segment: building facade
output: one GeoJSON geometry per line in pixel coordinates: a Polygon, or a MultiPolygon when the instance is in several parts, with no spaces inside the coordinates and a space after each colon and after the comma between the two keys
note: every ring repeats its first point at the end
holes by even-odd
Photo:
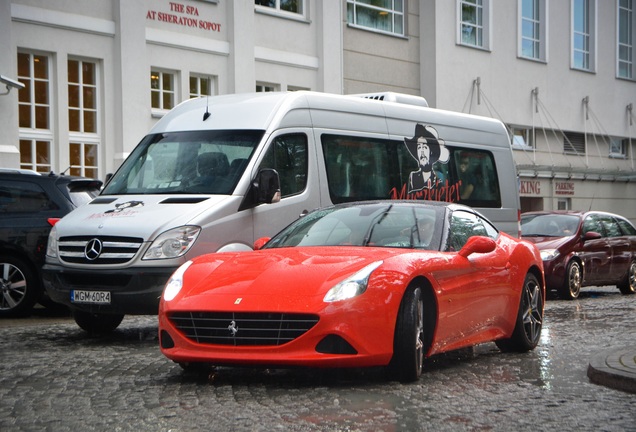
{"type": "Polygon", "coordinates": [[[636,69],[633,62],[636,43],[636,0],[516,0],[503,2],[491,0],[207,0],[51,0],[0,0],[0,74],[25,85],[0,96],[0,166],[71,173],[100,178],[115,170],[140,139],[167,110],[189,97],[252,91],[297,90],[302,89],[345,94],[391,91],[424,96],[432,107],[498,118],[510,128],[519,182],[522,210],[551,209],[606,209],[636,220],[636,69]]]}

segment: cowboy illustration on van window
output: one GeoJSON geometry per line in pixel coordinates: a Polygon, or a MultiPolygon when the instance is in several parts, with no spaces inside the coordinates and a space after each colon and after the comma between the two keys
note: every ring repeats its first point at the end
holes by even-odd
{"type": "Polygon", "coordinates": [[[438,138],[438,132],[431,126],[424,126],[418,123],[415,128],[415,133],[413,139],[405,138],[405,144],[409,152],[419,164],[419,170],[411,172],[409,178],[408,193],[410,193],[424,189],[430,189],[435,187],[439,181],[442,181],[432,167],[436,162],[447,163],[449,159],[450,153],[446,147],[444,141],[438,138]]]}

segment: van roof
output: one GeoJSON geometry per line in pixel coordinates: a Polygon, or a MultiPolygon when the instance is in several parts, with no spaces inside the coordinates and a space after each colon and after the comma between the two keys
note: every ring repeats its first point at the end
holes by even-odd
{"type": "Polygon", "coordinates": [[[387,92],[374,94],[342,95],[308,91],[290,92],[266,92],[235,94],[195,98],[183,102],[171,110],[151,129],[150,134],[171,131],[217,130],[263,130],[269,132],[279,128],[300,127],[312,127],[363,131],[373,133],[408,136],[413,131],[413,123],[424,123],[483,132],[490,134],[506,134],[504,124],[494,119],[429,108],[424,98],[387,92]],[[368,121],[375,116],[379,121],[368,121]]]}

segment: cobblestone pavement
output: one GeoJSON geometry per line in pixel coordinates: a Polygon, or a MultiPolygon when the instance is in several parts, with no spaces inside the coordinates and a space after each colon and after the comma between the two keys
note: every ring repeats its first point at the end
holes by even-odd
{"type": "Polygon", "coordinates": [[[127,317],[118,331],[109,337],[90,338],[68,318],[38,317],[20,320],[0,320],[0,431],[400,431],[405,430],[460,431],[636,431],[636,395],[591,383],[586,374],[590,358],[600,351],[618,347],[636,345],[636,296],[623,296],[614,288],[587,289],[577,301],[548,300],[541,344],[535,351],[524,354],[501,354],[493,343],[427,360],[426,371],[418,383],[407,385],[386,381],[380,370],[353,371],[221,369],[207,376],[187,375],[159,353],[156,317],[127,317]]]}

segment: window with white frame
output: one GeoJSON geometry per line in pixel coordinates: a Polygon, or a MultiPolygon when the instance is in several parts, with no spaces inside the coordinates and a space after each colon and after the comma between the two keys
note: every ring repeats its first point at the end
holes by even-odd
{"type": "Polygon", "coordinates": [[[310,89],[310,88],[295,86],[288,85],[287,87],[287,91],[309,91],[310,89]]]}
{"type": "Polygon", "coordinates": [[[69,117],[69,131],[73,132],[92,133],[97,133],[97,94],[96,71],[96,63],[79,60],[68,60],[68,95],[69,117]]]}
{"type": "Polygon", "coordinates": [[[521,148],[525,149],[534,147],[534,143],[532,129],[528,128],[521,127],[515,126],[509,126],[511,134],[512,140],[512,146],[516,148],[521,148]]]}
{"type": "Polygon", "coordinates": [[[618,0],[618,30],[617,34],[618,40],[618,46],[617,73],[618,77],[635,80],[636,76],[634,69],[634,47],[636,44],[636,16],[634,9],[635,0],[618,0]]]}
{"type": "Polygon", "coordinates": [[[70,167],[69,174],[94,178],[98,178],[98,155],[99,147],[98,142],[76,142],[71,139],[69,146],[69,155],[70,167]]]}
{"type": "Polygon", "coordinates": [[[547,46],[546,35],[547,22],[546,9],[546,0],[519,0],[520,22],[519,56],[523,58],[538,60],[543,61],[547,61],[546,46],[547,46]]]}
{"type": "Polygon", "coordinates": [[[68,59],[68,95],[69,117],[69,159],[70,165],[69,174],[97,178],[98,174],[98,158],[100,139],[98,132],[98,88],[97,63],[83,60],[68,59]]]}
{"type": "Polygon", "coordinates": [[[623,139],[616,137],[609,137],[609,158],[627,158],[627,151],[629,139],[623,139]]]}
{"type": "Polygon", "coordinates": [[[572,68],[587,71],[593,71],[595,63],[595,49],[596,41],[595,37],[596,31],[596,0],[572,0],[572,68]]]}
{"type": "Polygon", "coordinates": [[[204,96],[210,96],[214,94],[214,78],[210,76],[191,74],[189,80],[189,88],[190,98],[194,98],[204,96]]]}
{"type": "Polygon", "coordinates": [[[256,83],[256,84],[255,88],[256,92],[274,92],[278,90],[278,88],[276,85],[267,83],[256,83]]]}
{"type": "Polygon", "coordinates": [[[403,0],[347,0],[347,23],[352,26],[359,27],[379,32],[401,36],[405,36],[405,5],[403,0]]]}
{"type": "Polygon", "coordinates": [[[258,7],[269,8],[275,11],[285,13],[291,13],[303,15],[304,13],[304,0],[255,0],[255,5],[258,7]]]}
{"type": "Polygon", "coordinates": [[[20,167],[24,169],[30,169],[40,172],[50,172],[52,167],[52,155],[51,144],[53,140],[53,134],[50,122],[51,120],[50,57],[46,55],[27,52],[18,52],[17,56],[18,72],[18,79],[25,86],[18,92],[19,134],[20,167]]]}
{"type": "Polygon", "coordinates": [[[490,49],[490,9],[490,0],[457,0],[459,21],[458,30],[458,43],[462,45],[486,49],[490,49]]]}
{"type": "Polygon", "coordinates": [[[559,198],[557,201],[557,210],[562,211],[569,210],[573,209],[571,207],[571,198],[559,198]]]}
{"type": "Polygon", "coordinates": [[[163,71],[153,69],[150,74],[151,94],[151,105],[153,109],[164,110],[171,110],[175,105],[176,98],[175,89],[175,73],[163,71]]]}
{"type": "Polygon", "coordinates": [[[43,140],[22,138],[19,140],[20,152],[20,168],[34,170],[38,172],[45,173],[52,171],[51,156],[51,140],[43,140]]]}

